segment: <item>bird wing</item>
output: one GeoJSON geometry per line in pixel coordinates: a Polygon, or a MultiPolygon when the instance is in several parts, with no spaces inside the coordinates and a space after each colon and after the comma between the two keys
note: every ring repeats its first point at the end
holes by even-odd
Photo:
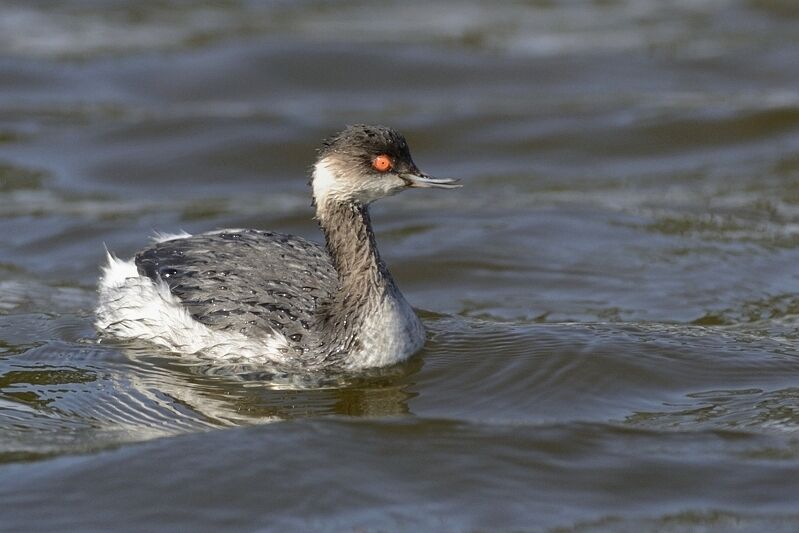
{"type": "Polygon", "coordinates": [[[328,253],[322,245],[301,238],[277,233],[247,229],[207,233],[158,243],[136,254],[135,261],[139,273],[154,280],[163,280],[196,320],[214,329],[239,332],[251,337],[259,337],[281,332],[295,347],[308,349],[309,332],[313,330],[318,305],[330,299],[336,289],[337,277],[328,253]]]}

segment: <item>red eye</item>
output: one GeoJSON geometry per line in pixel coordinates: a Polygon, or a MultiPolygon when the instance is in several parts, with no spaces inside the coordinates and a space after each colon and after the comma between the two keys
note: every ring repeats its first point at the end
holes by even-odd
{"type": "Polygon", "coordinates": [[[391,159],[388,155],[382,154],[374,158],[372,162],[372,165],[374,169],[380,172],[387,172],[392,168],[393,164],[391,159]]]}

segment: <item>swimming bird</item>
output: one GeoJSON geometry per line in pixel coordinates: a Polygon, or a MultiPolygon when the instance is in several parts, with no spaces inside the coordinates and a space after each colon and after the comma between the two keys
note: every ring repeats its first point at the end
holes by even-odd
{"type": "Polygon", "coordinates": [[[391,365],[408,358],[423,346],[425,335],[423,325],[401,293],[379,254],[369,214],[371,202],[410,188],[459,188],[456,179],[436,179],[421,172],[413,162],[406,139],[398,132],[385,126],[353,125],[325,141],[318,152],[311,179],[315,217],[325,237],[324,245],[291,235],[254,229],[229,229],[197,234],[162,235],[130,260],[121,260],[108,253],[108,264],[101,269],[96,325],[102,336],[149,341],[174,352],[195,354],[214,359],[270,363],[280,367],[310,370],[332,368],[354,370],[391,365]]]}

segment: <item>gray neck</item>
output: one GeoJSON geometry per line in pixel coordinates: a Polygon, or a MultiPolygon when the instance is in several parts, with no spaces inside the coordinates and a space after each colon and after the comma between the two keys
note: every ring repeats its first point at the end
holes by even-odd
{"type": "Polygon", "coordinates": [[[367,207],[356,202],[328,200],[324,205],[319,206],[317,213],[321,227],[325,235],[327,248],[338,276],[339,283],[336,295],[325,310],[325,328],[338,345],[338,351],[350,351],[357,348],[357,335],[367,317],[377,309],[386,298],[396,298],[398,293],[394,281],[379,255],[367,207]]]}

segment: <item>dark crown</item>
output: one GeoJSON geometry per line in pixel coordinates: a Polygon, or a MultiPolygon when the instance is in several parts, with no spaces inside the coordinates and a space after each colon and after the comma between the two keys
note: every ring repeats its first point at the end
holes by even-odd
{"type": "Polygon", "coordinates": [[[380,125],[372,125],[359,124],[349,126],[342,131],[324,141],[319,153],[319,158],[335,153],[345,155],[370,155],[385,154],[393,156],[399,159],[410,159],[410,152],[406,141],[402,134],[391,128],[380,125]]]}

